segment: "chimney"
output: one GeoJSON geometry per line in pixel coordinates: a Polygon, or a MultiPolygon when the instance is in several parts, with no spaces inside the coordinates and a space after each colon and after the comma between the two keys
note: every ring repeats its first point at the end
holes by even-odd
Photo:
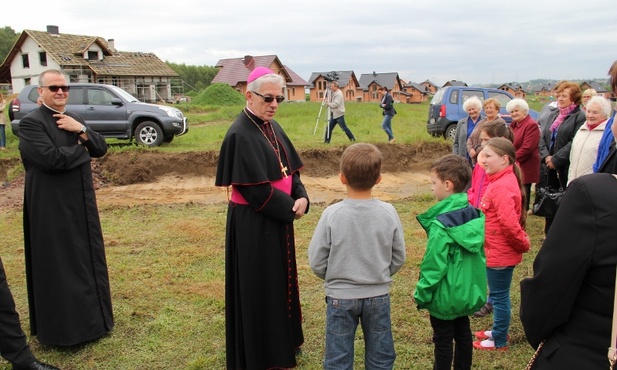
{"type": "Polygon", "coordinates": [[[253,59],[254,58],[250,55],[245,55],[244,60],[243,58],[243,62],[245,66],[249,66],[253,59]]]}
{"type": "Polygon", "coordinates": [[[55,35],[59,35],[59,27],[55,25],[47,25],[47,32],[50,34],[55,35]]]}
{"type": "Polygon", "coordinates": [[[109,49],[113,52],[116,52],[115,46],[115,42],[114,39],[108,39],[107,41],[109,49]]]}
{"type": "Polygon", "coordinates": [[[377,75],[375,71],[373,71],[373,77],[376,77],[377,75]]]}

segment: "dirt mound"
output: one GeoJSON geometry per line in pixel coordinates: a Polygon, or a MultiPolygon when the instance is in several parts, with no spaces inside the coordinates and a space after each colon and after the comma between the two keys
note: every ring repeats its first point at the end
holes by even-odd
{"type": "MultiPolygon", "coordinates": [[[[213,151],[205,152],[167,153],[145,150],[119,153],[110,153],[103,158],[92,161],[94,183],[99,203],[113,205],[141,204],[146,203],[205,202],[223,202],[227,200],[226,190],[214,187],[214,179],[219,153],[213,151]]],[[[427,173],[432,162],[442,155],[450,152],[450,144],[438,142],[408,145],[394,144],[378,144],[384,158],[383,165],[384,179],[376,190],[381,191],[380,198],[389,199],[408,196],[419,188],[428,186],[427,173]]],[[[302,173],[304,183],[311,191],[311,200],[329,202],[344,196],[344,189],[338,180],[339,162],[344,147],[329,147],[322,149],[312,149],[299,152],[305,167],[302,173]]],[[[21,207],[23,196],[23,174],[9,181],[4,180],[0,192],[0,207],[21,207]]],[[[0,179],[6,179],[13,169],[21,165],[19,159],[8,159],[0,161],[0,179]]]]}
{"type": "MultiPolygon", "coordinates": [[[[218,152],[163,153],[150,151],[142,152],[127,152],[108,155],[99,161],[101,174],[107,179],[110,185],[124,185],[156,181],[158,177],[170,174],[214,177],[218,158],[218,152]]],[[[440,156],[450,151],[450,145],[443,143],[425,143],[410,145],[402,145],[382,144],[378,145],[384,157],[383,172],[401,172],[426,171],[432,162],[440,156]]],[[[301,151],[300,155],[305,166],[301,174],[313,177],[326,177],[338,174],[340,157],[345,147],[333,147],[325,149],[312,149],[301,151]]]]}

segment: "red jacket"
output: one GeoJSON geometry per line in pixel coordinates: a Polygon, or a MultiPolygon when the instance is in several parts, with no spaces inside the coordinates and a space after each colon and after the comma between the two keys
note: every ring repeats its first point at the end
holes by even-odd
{"type": "Polygon", "coordinates": [[[486,216],[485,229],[485,250],[487,267],[502,267],[518,265],[522,260],[522,253],[527,252],[531,246],[528,237],[519,222],[522,210],[521,199],[521,191],[516,177],[513,171],[513,166],[510,166],[500,172],[489,176],[489,184],[481,200],[480,207],[486,216]]]}
{"type": "Polygon", "coordinates": [[[540,165],[540,154],[539,150],[540,130],[537,122],[531,116],[527,115],[524,119],[519,122],[513,122],[510,126],[514,135],[514,139],[513,143],[516,150],[516,159],[520,166],[523,176],[523,184],[537,183],[539,181],[540,165]]]}

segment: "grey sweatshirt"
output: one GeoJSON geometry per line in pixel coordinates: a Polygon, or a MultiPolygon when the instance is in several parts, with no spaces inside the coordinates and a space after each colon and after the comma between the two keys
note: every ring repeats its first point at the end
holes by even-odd
{"type": "Polygon", "coordinates": [[[327,296],[340,299],[357,299],[373,297],[389,293],[392,275],[398,271],[404,263],[406,252],[402,224],[396,211],[391,204],[375,199],[360,200],[348,198],[326,208],[321,216],[308,249],[309,264],[314,273],[325,281],[325,291],[327,296]]]}

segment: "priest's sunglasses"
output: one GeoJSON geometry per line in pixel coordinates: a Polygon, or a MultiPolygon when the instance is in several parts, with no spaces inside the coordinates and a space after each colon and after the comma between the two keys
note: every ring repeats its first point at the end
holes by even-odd
{"type": "Polygon", "coordinates": [[[50,90],[51,92],[56,93],[60,90],[65,93],[69,92],[70,88],[70,86],[65,86],[67,85],[61,86],[54,85],[51,85],[47,86],[39,86],[42,88],[46,88],[50,90]]]}
{"type": "Polygon", "coordinates": [[[275,96],[277,97],[269,96],[265,96],[254,91],[250,91],[253,93],[263,98],[264,102],[269,103],[273,102],[275,99],[277,103],[280,103],[284,101],[285,99],[285,97],[281,96],[275,96]]]}

